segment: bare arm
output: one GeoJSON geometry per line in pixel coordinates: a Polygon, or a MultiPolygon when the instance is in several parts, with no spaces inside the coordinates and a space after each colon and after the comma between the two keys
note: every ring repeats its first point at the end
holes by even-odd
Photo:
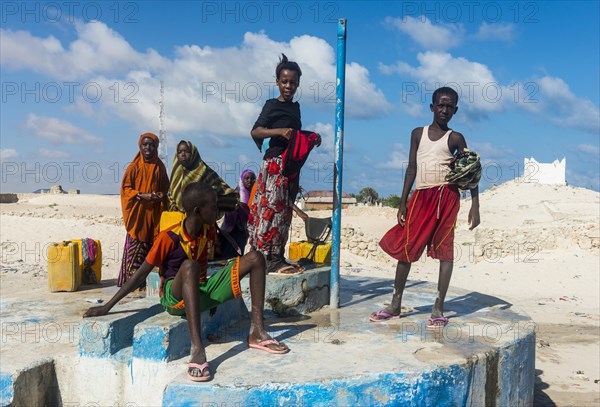
{"type": "Polygon", "coordinates": [[[277,136],[281,136],[289,140],[292,134],[293,129],[289,128],[279,128],[271,129],[263,127],[257,127],[251,131],[251,137],[258,139],[263,139],[277,136]]]}
{"type": "Polygon", "coordinates": [[[405,174],[403,189],[401,197],[400,206],[398,212],[398,223],[402,226],[404,226],[406,218],[408,196],[416,177],[417,166],[416,159],[417,151],[422,133],[422,128],[415,128],[411,134],[411,138],[408,165],[405,174]]]}
{"type": "Polygon", "coordinates": [[[472,230],[480,224],[479,201],[478,186],[470,190],[471,196],[471,208],[468,216],[469,230],[472,230]]]}
{"type": "Polygon", "coordinates": [[[115,304],[116,304],[128,294],[133,291],[143,283],[148,275],[152,270],[154,266],[145,261],[143,263],[130,279],[126,281],[126,282],[112,298],[105,304],[101,306],[92,307],[87,310],[83,316],[84,318],[89,317],[93,317],[105,315],[110,311],[115,304]]]}
{"type": "Polygon", "coordinates": [[[309,217],[307,214],[294,204],[293,205],[293,209],[296,214],[304,221],[309,217]]]}

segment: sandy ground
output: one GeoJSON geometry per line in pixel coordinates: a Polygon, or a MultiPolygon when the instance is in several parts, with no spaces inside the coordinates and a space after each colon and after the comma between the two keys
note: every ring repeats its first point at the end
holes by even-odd
{"type": "MultiPolygon", "coordinates": [[[[551,186],[510,182],[490,189],[480,196],[481,225],[473,231],[468,231],[467,218],[470,202],[463,202],[456,230],[456,261],[450,289],[454,286],[498,297],[526,311],[537,324],[536,385],[535,406],[600,406],[600,256],[600,194],[589,190],[565,186],[551,186]]],[[[125,234],[122,224],[119,198],[115,196],[73,195],[41,195],[23,199],[16,204],[0,204],[0,309],[4,310],[20,298],[56,301],[61,294],[50,294],[47,289],[46,249],[50,242],[87,237],[101,239],[103,250],[103,288],[69,294],[69,301],[80,301],[82,311],[90,305],[85,299],[114,292],[125,234]]],[[[354,207],[343,212],[342,224],[352,226],[375,238],[382,236],[396,221],[396,211],[390,208],[354,207]]],[[[388,277],[391,286],[395,268],[392,262],[367,260],[343,249],[341,274],[349,275],[388,277]]],[[[410,279],[437,282],[437,263],[424,258],[413,265],[410,279]]]]}

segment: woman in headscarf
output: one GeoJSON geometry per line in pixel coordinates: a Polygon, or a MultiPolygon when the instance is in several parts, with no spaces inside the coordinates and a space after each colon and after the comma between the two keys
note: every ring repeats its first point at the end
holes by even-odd
{"type": "Polygon", "coordinates": [[[169,190],[169,196],[170,210],[184,212],[181,201],[182,193],[186,186],[193,182],[199,181],[207,184],[217,191],[218,200],[217,205],[220,212],[230,212],[236,209],[238,198],[237,192],[224,182],[214,170],[207,165],[201,158],[197,148],[189,141],[182,140],[178,143],[176,154],[174,159],[169,190]]]}
{"type": "Polygon", "coordinates": [[[230,258],[244,253],[244,249],[247,243],[248,237],[247,224],[249,212],[248,202],[252,188],[256,180],[256,175],[252,170],[247,169],[242,172],[240,176],[238,188],[240,200],[238,205],[235,211],[227,213],[220,228],[221,231],[227,233],[233,241],[231,241],[227,238],[223,238],[220,242],[222,258],[230,258]]]}
{"type": "Polygon", "coordinates": [[[158,155],[159,138],[153,133],[145,133],[140,136],[138,143],[139,151],[127,168],[123,176],[120,192],[123,217],[127,233],[121,267],[118,280],[118,286],[122,286],[137,270],[144,261],[155,237],[158,233],[161,213],[166,203],[166,196],[169,186],[169,182],[165,167],[158,155]]]}

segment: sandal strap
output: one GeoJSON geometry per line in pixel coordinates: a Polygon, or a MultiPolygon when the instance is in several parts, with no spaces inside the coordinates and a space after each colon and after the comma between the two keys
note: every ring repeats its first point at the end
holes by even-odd
{"type": "Polygon", "coordinates": [[[265,346],[270,345],[277,345],[281,344],[276,340],[274,339],[267,339],[269,340],[264,340],[257,343],[257,345],[265,346]]]}

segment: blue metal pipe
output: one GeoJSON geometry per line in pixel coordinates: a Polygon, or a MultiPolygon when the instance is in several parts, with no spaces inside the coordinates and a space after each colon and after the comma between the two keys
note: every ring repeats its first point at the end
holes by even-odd
{"type": "Polygon", "coordinates": [[[338,20],[337,37],[337,61],[336,84],[336,108],[334,145],[334,191],[332,233],[332,260],[330,280],[330,307],[336,310],[339,306],[339,292],[341,225],[342,193],[343,149],[343,133],[344,117],[345,85],[346,47],[346,36],[347,20],[342,18],[338,20]]]}

